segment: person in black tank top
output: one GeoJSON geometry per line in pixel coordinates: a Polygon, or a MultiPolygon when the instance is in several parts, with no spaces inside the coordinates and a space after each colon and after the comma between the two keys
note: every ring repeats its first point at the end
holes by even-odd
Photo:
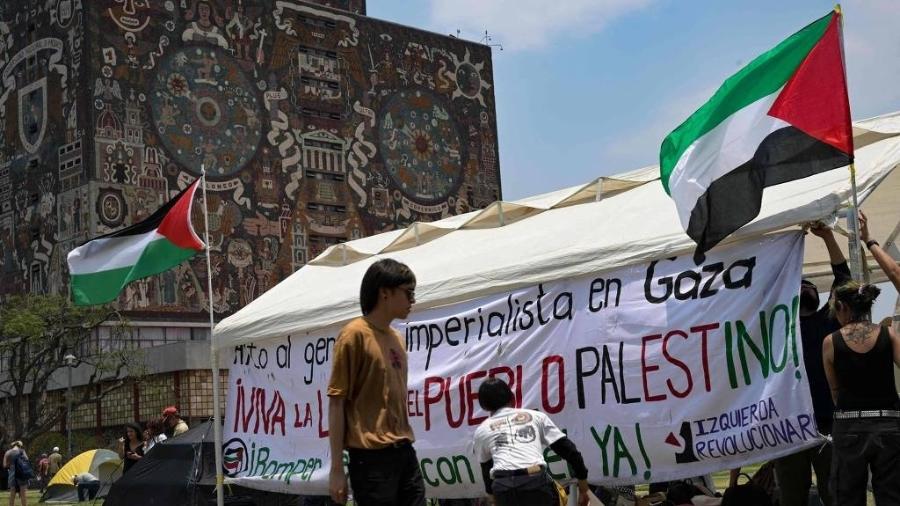
{"type": "Polygon", "coordinates": [[[833,432],[834,443],[831,485],[836,504],[843,506],[866,506],[866,482],[870,472],[876,505],[900,505],[900,400],[894,381],[894,364],[900,365],[900,338],[892,329],[870,323],[868,317],[872,306],[880,291],[877,287],[852,281],[841,286],[835,291],[832,309],[842,327],[823,340],[823,363],[835,406],[833,432]]]}

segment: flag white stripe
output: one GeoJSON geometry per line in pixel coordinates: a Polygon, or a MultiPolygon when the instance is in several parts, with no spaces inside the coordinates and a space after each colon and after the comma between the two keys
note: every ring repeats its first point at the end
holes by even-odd
{"type": "Polygon", "coordinates": [[[166,238],[153,230],[143,234],[118,237],[96,239],[85,244],[69,253],[67,258],[71,275],[89,274],[131,266],[137,263],[142,253],[151,242],[166,238]]]}
{"type": "Polygon", "coordinates": [[[780,93],[780,89],[775,92],[737,111],[706,134],[694,141],[682,155],[675,166],[669,180],[670,194],[675,203],[681,223],[686,230],[689,225],[690,217],[698,199],[703,195],[714,181],[734,170],[751,159],[764,139],[773,132],[791,125],[782,120],[769,116],[767,113],[780,93]]]}

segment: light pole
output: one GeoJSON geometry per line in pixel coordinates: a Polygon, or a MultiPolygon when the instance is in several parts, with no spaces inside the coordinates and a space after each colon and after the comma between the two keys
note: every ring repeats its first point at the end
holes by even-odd
{"type": "Polygon", "coordinates": [[[63,360],[68,369],[67,398],[66,423],[67,435],[67,460],[72,458],[71,418],[72,400],[72,395],[71,391],[72,383],[72,369],[76,366],[77,358],[72,354],[70,353],[64,356],[63,360]]]}

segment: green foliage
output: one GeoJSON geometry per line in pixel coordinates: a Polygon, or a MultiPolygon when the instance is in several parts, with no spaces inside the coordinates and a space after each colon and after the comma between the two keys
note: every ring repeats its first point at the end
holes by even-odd
{"type": "MultiPolygon", "coordinates": [[[[71,354],[76,356],[79,376],[77,396],[73,390],[72,409],[95,401],[126,384],[126,378],[134,379],[143,375],[146,370],[143,354],[131,339],[131,328],[118,312],[107,307],[75,307],[66,297],[30,294],[11,296],[0,302],[0,356],[3,372],[0,376],[0,445],[18,438],[27,443],[56,426],[65,416],[65,403],[47,393],[49,388],[60,384],[60,371],[66,371],[65,356],[71,354]],[[103,325],[102,335],[97,329],[103,325]]],[[[96,448],[96,442],[91,441],[90,446],[96,448]]]]}
{"type": "Polygon", "coordinates": [[[66,438],[65,434],[57,432],[47,432],[34,437],[26,446],[26,453],[30,456],[32,461],[36,463],[39,456],[43,453],[50,454],[53,447],[59,447],[62,453],[66,451],[66,438]]]}

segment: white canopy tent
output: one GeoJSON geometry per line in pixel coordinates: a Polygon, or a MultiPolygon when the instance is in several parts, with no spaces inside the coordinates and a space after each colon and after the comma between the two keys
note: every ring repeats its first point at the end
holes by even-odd
{"type": "MultiPolygon", "coordinates": [[[[409,264],[418,277],[416,309],[426,309],[553,280],[593,273],[692,251],[694,246],[679,224],[675,207],[659,183],[657,166],[597,179],[586,184],[512,202],[497,201],[486,209],[429,223],[416,223],[405,229],[393,231],[331,247],[301,269],[216,326],[213,347],[217,349],[289,335],[299,335],[346,321],[358,315],[359,282],[371,262],[387,256],[409,264]]],[[[900,161],[900,111],[854,124],[858,194],[873,199],[870,208],[877,238],[886,237],[900,215],[897,194],[900,171],[892,171],[900,161]],[[886,181],[887,193],[877,190],[886,181]]],[[[833,215],[843,209],[852,192],[848,169],[840,169],[766,189],[761,214],[727,240],[743,240],[833,215]]],[[[807,273],[821,272],[824,251],[814,247],[808,252],[807,273]]]]}

